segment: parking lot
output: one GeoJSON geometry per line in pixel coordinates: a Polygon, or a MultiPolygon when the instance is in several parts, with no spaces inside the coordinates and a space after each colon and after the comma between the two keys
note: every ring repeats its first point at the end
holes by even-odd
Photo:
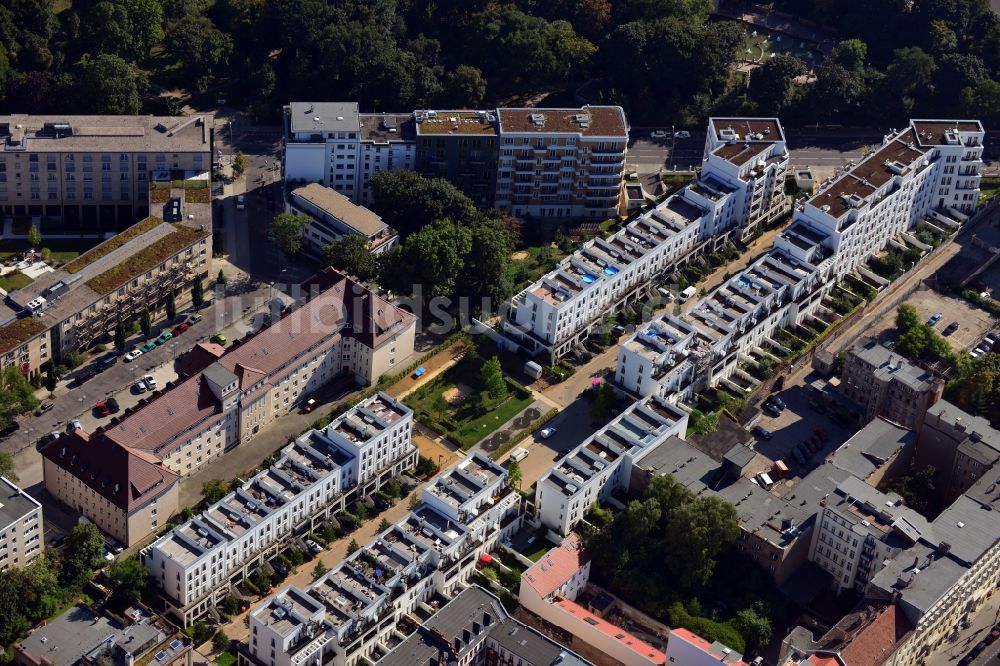
{"type": "MultiPolygon", "coordinates": [[[[809,405],[811,388],[801,385],[794,385],[776,393],[787,406],[779,416],[775,417],[763,412],[758,424],[772,433],[772,439],[766,440],[758,437],[754,449],[771,461],[782,460],[789,468],[788,478],[778,483],[771,491],[781,496],[792,489],[796,481],[822,462],[825,456],[835,450],[858,431],[854,428],[843,427],[834,422],[827,413],[819,411],[809,405]],[[797,461],[792,451],[799,444],[817,435],[826,440],[803,466],[797,461]]],[[[750,473],[756,473],[767,469],[750,469],[750,473]]]]}
{"type": "MultiPolygon", "coordinates": [[[[995,326],[994,318],[985,311],[971,305],[964,300],[942,294],[930,289],[915,292],[907,299],[906,303],[913,305],[923,320],[928,321],[933,314],[940,312],[942,316],[935,326],[938,333],[944,334],[945,329],[953,322],[958,322],[959,329],[947,337],[955,352],[971,349],[995,326]]],[[[895,310],[891,310],[887,315],[880,320],[872,330],[873,334],[877,333],[881,342],[885,343],[896,340],[895,327],[895,310]]]]}

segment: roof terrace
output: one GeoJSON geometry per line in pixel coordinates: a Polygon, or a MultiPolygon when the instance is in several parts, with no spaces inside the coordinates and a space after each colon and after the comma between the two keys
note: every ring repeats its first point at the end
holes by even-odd
{"type": "Polygon", "coordinates": [[[291,498],[284,494],[280,494],[277,487],[272,488],[270,485],[266,485],[263,472],[257,476],[248,484],[243,489],[246,494],[256,502],[268,507],[273,508],[282,506],[291,498]]]}
{"type": "Polygon", "coordinates": [[[331,572],[328,577],[343,589],[350,591],[355,598],[362,601],[366,607],[374,603],[389,591],[374,581],[367,578],[353,568],[351,561],[342,564],[331,572]]]}
{"type": "Polygon", "coordinates": [[[156,543],[156,547],[172,560],[185,567],[196,561],[213,547],[213,542],[208,538],[198,538],[192,539],[190,535],[183,532],[183,528],[179,528],[164,537],[156,543]],[[183,539],[182,534],[187,537],[183,539]]]}
{"type": "Polygon", "coordinates": [[[392,425],[411,412],[410,410],[400,403],[391,399],[387,394],[379,393],[372,397],[368,403],[360,406],[363,410],[370,412],[383,422],[392,425]]]}
{"type": "Polygon", "coordinates": [[[305,488],[301,486],[279,469],[272,467],[264,471],[257,476],[258,485],[264,485],[280,494],[285,500],[289,501],[295,499],[305,488]]]}
{"type": "Polygon", "coordinates": [[[343,585],[339,579],[334,576],[335,572],[331,571],[310,586],[310,594],[323,603],[326,608],[327,619],[335,620],[337,624],[343,624],[355,618],[365,609],[368,604],[365,597],[360,597],[351,589],[343,585]]]}

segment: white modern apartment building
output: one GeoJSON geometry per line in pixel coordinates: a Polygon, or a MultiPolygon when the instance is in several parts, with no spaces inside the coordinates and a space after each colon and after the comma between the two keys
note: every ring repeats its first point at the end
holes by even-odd
{"type": "Polygon", "coordinates": [[[655,318],[620,344],[615,374],[616,385],[634,395],[643,397],[653,395],[666,396],[676,393],[683,395],[694,383],[700,363],[711,362],[713,358],[713,341],[700,332],[698,327],[673,314],[665,313],[655,318]]]}
{"type": "Polygon", "coordinates": [[[739,222],[736,237],[742,243],[748,242],[759,228],[787,211],[788,207],[783,189],[789,158],[783,131],[777,118],[709,118],[702,168],[703,178],[707,175],[732,189],[739,222]]]}
{"type": "Polygon", "coordinates": [[[259,473],[197,516],[171,531],[143,551],[142,556],[152,578],[157,581],[167,611],[186,625],[203,615],[226,596],[233,587],[276,553],[291,535],[313,529],[317,523],[344,507],[347,497],[364,496],[379,489],[383,483],[416,465],[417,452],[411,441],[413,414],[409,408],[380,392],[335,419],[324,431],[311,430],[283,449],[277,463],[259,473]]]}
{"type": "Polygon", "coordinates": [[[886,137],[882,146],[853,168],[825,185],[795,213],[795,221],[824,238],[823,244],[835,254],[834,271],[837,279],[849,273],[926,217],[951,226],[964,220],[975,208],[978,200],[984,131],[979,121],[913,120],[907,129],[886,137]]]}
{"type": "Polygon", "coordinates": [[[506,470],[478,452],[447,471],[423,492],[424,503],[304,590],[287,586],[250,614],[249,662],[266,666],[354,666],[362,657],[372,663],[399,641],[398,621],[426,605],[433,595],[449,598],[463,591],[479,557],[521,526],[520,495],[506,484],[506,470]]]}
{"type": "Polygon", "coordinates": [[[0,476],[0,571],[5,571],[13,567],[24,568],[41,555],[44,549],[44,531],[42,509],[37,501],[6,478],[0,476]]]}
{"type": "Polygon", "coordinates": [[[379,170],[416,169],[416,143],[412,114],[361,114],[356,103],[322,103],[294,102],[284,108],[284,158],[285,178],[288,183],[320,183],[362,205],[370,204],[371,194],[369,180],[379,170]]]}
{"type": "Polygon", "coordinates": [[[853,589],[861,593],[870,579],[878,573],[886,562],[931,533],[930,526],[925,518],[915,511],[903,505],[902,499],[895,493],[882,493],[853,475],[841,482],[819,510],[808,557],[831,575],[831,586],[839,593],[853,589]]]}
{"type": "Polygon", "coordinates": [[[603,501],[616,490],[628,489],[633,463],[638,461],[658,443],[673,435],[685,436],[688,420],[688,413],[655,395],[632,404],[629,408],[592,436],[561,458],[537,483],[535,498],[537,516],[541,524],[557,535],[567,536],[575,525],[583,518],[593,503],[603,501]]]}

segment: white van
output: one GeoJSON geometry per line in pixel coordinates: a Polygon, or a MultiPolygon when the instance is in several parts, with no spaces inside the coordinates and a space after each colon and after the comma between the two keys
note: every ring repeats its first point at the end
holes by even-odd
{"type": "Polygon", "coordinates": [[[693,286],[689,286],[682,291],[679,297],[679,302],[683,303],[687,301],[697,293],[697,289],[693,286]]]}
{"type": "Polygon", "coordinates": [[[511,454],[510,458],[515,461],[519,462],[529,455],[529,451],[523,447],[517,447],[511,454]]]}

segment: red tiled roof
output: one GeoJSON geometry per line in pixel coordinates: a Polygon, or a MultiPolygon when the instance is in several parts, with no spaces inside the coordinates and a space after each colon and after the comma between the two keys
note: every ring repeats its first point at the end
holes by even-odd
{"type": "Polygon", "coordinates": [[[578,570],[590,562],[590,554],[584,548],[577,535],[571,534],[562,544],[552,549],[531,567],[522,574],[522,578],[543,598],[551,594],[570,579],[578,570]]]}
{"type": "Polygon", "coordinates": [[[235,373],[240,381],[240,391],[245,390],[256,383],[261,378],[266,376],[266,373],[258,369],[245,366],[241,364],[236,364],[235,373]]]}
{"type": "Polygon", "coordinates": [[[127,511],[141,505],[178,481],[179,476],[162,466],[155,457],[143,452],[137,452],[120,445],[99,433],[90,438],[84,433],[77,431],[52,442],[41,450],[42,455],[56,465],[72,474],[114,505],[127,511]]]}
{"type": "Polygon", "coordinates": [[[876,618],[854,636],[839,654],[845,666],[877,666],[886,660],[893,652],[896,647],[914,628],[896,604],[890,604],[883,608],[876,618]]]}
{"type": "Polygon", "coordinates": [[[216,361],[225,353],[225,348],[215,343],[200,343],[196,345],[179,359],[177,365],[177,373],[182,376],[186,375],[190,376],[201,371],[216,361]]]}
{"type": "Polygon", "coordinates": [[[164,391],[117,423],[104,430],[107,437],[123,446],[157,453],[178,434],[185,431],[218,411],[218,401],[199,373],[164,391]]]}
{"type": "Polygon", "coordinates": [[[656,649],[620,628],[593,614],[572,601],[561,599],[553,605],[568,613],[584,622],[598,631],[613,638],[633,651],[655,664],[666,664],[666,654],[656,649]]]}

